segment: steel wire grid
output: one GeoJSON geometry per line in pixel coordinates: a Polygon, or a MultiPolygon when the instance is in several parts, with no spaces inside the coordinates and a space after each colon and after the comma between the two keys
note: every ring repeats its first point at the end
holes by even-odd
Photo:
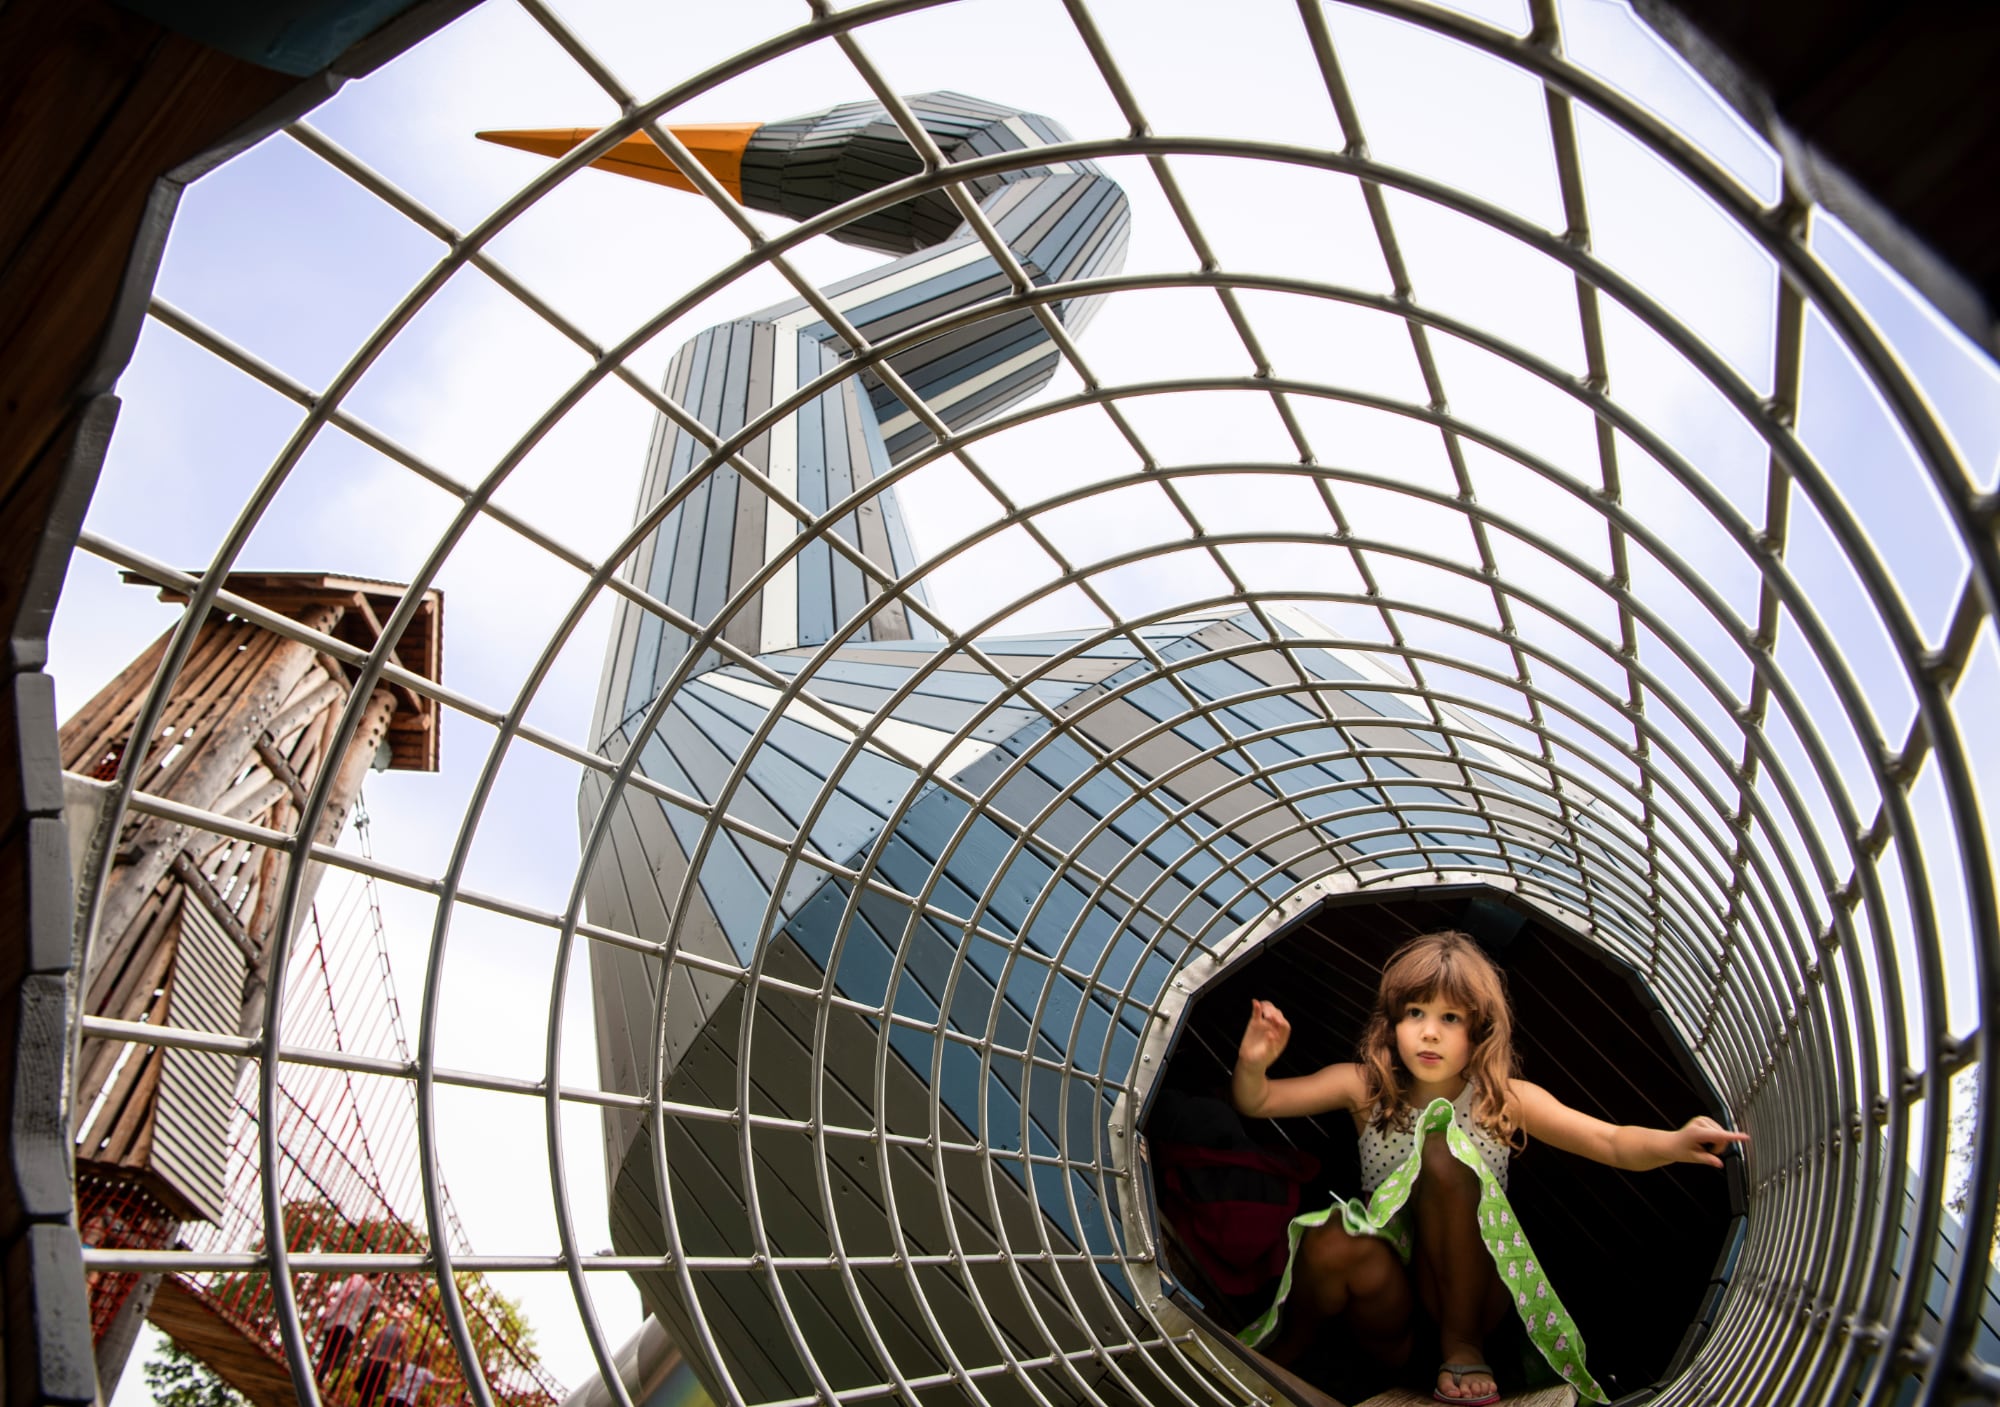
{"type": "MultiPolygon", "coordinates": [[[[1999,938],[1987,835],[1992,759],[1974,733],[1993,695],[1968,684],[1993,649],[1999,588],[1991,490],[1983,491],[1906,366],[1828,268],[1813,240],[1815,211],[1781,175],[1775,202],[1743,187],[1711,154],[1566,55],[1556,0],[1534,0],[1525,35],[1414,0],[1350,6],[1468,45],[1541,85],[1566,228],[1555,229],[1371,155],[1325,11],[1305,0],[1297,12],[1344,146],[1157,133],[1084,0],[1066,0],[1075,35],[1130,128],[1126,134],[946,163],[870,55],[870,30],[936,5],[813,3],[810,20],[648,99],[628,91],[558,14],[534,0],[520,7],[625,114],[466,232],[302,120],[285,134],[444,246],[388,319],[317,390],[157,298],[151,315],[303,412],[198,578],[144,550],[87,532],[84,552],[188,592],[190,600],[107,804],[101,835],[129,814],[163,817],[361,873],[436,901],[415,1054],[408,1063],[290,1044],[275,1013],[257,1038],[81,1018],[82,1035],[249,1056],[269,1110],[287,1062],[414,1082],[429,1256],[290,1254],[268,1117],[262,1147],[268,1251],[86,1251],[90,1270],[270,1271],[300,1400],[319,1403],[293,1277],[367,1269],[434,1275],[479,1407],[491,1399],[453,1270],[560,1272],[617,1407],[629,1407],[589,1277],[627,1271],[672,1277],[696,1340],[688,1345],[731,1401],[921,1399],[941,1389],[981,1401],[1247,1401],[1265,1390],[1163,1299],[1124,1145],[1185,992],[1229,953],[1332,888],[1395,890],[1472,877],[1509,889],[1630,963],[1645,977],[1732,1114],[1752,1135],[1747,1239],[1712,1331],[1661,1401],[2000,1401],[2000,1375],[1979,1353],[1980,1275],[1929,1272],[1993,1236],[2000,1122],[1991,1092],[1992,1023],[1953,1030],[1947,981],[1971,981],[1975,1011],[1991,1007],[1999,938]],[[292,835],[135,790],[148,742],[201,620],[218,608],[357,668],[334,747],[344,747],[379,679],[432,699],[493,733],[450,849],[435,873],[306,841],[318,826],[332,768],[314,788],[292,835]],[[662,937],[590,923],[585,878],[605,847],[615,798],[640,794],[699,823],[687,875],[718,847],[743,844],[777,857],[761,932],[785,927],[779,896],[809,872],[845,895],[827,973],[837,971],[865,898],[908,913],[880,1002],[765,970],[769,944],[734,965],[681,945],[696,886],[683,882],[662,937]],[[745,252],[603,347],[491,252],[492,241],[616,141],[643,131],[745,237],[745,252]],[[329,426],[457,503],[399,609],[366,653],[230,593],[222,582],[304,453],[329,426]],[[928,166],[920,173],[768,237],[664,125],[681,105],[767,62],[832,45],[928,166]],[[571,968],[589,944],[811,1004],[811,1108],[804,1118],[762,1111],[751,1087],[755,1043],[775,1039],[770,1021],[738,1024],[731,1098],[667,1098],[656,1021],[652,1087],[638,1093],[563,1084],[559,1072],[571,968]],[[588,359],[589,369],[475,482],[462,482],[345,404],[359,379],[457,273],[474,269],[588,359]],[[1727,216],[1777,270],[1768,395],[1639,284],[1592,253],[1577,105],[1642,145],[1727,216]],[[639,726],[642,737],[718,662],[772,697],[713,799],[687,793],[527,719],[554,663],[597,601],[610,596],[691,642],[639,726]],[[476,525],[500,528],[582,576],[584,584],[511,698],[492,702],[412,674],[388,656],[426,587],[476,525]],[[513,470],[599,383],[618,382],[707,449],[607,555],[585,554],[495,498],[513,470]],[[1908,586],[1796,429],[1818,327],[1885,405],[1913,455],[1906,493],[1935,495],[1968,563],[1943,620],[1919,621],[1908,586]],[[969,183],[1028,166],[1094,160],[1155,185],[1192,250],[1194,266],[1038,287],[981,210],[969,183]],[[841,335],[853,356],[725,434],[629,364],[648,341],[762,272],[774,273],[841,335]],[[799,268],[793,253],[822,233],[926,191],[944,191],[1012,288],[871,344],[799,268]],[[1357,182],[1388,275],[1388,293],[1222,265],[1176,164],[1196,157],[1295,167],[1357,182]],[[1405,264],[1391,196],[1451,211],[1535,253],[1572,277],[1582,373],[1422,301],[1405,264]],[[444,1233],[438,1131],[439,1088],[489,1091],[541,1102],[557,1249],[455,1256],[444,1233]],[[439,1014],[455,911],[488,913],[554,937],[541,1078],[439,1065],[439,1014]],[[699,620],[669,606],[624,573],[650,534],[727,465],[798,525],[791,545],[725,604],[699,620]],[[823,508],[810,508],[751,463],[745,448],[867,367],[915,413],[936,444],[823,508]],[[561,909],[464,882],[502,766],[518,749],[601,779],[573,885],[561,909]],[[899,377],[888,358],[937,334],[1026,311],[1055,348],[1076,388],[956,432],[899,377]],[[1165,290],[1212,295],[1247,374],[1105,384],[1053,306],[1098,293],[1118,301],[1165,290]],[[1651,331],[1765,447],[1762,483],[1730,493],[1613,392],[1604,303],[1651,331]],[[1265,351],[1244,294],[1313,300],[1400,321],[1424,389],[1420,403],[1290,374],[1265,351]],[[574,1216],[561,1113],[567,1106],[646,1117],[662,1255],[590,1254],[574,1216]],[[956,466],[998,505],[993,518],[898,578],[834,530],[856,509],[937,464],[956,466]],[[1587,412],[1596,458],[1562,464],[1453,413],[1438,348],[1479,349],[1587,412]],[[724,627],[813,543],[849,564],[880,594],[785,668],[730,643],[724,627]],[[691,1253],[667,1165],[669,1124],[714,1125],[732,1141],[753,1242],[749,1255],[691,1253]],[[1181,463],[1142,434],[1131,408],[1153,399],[1249,394],[1268,404],[1295,457],[1181,463]],[[981,457],[1041,420],[1101,416],[1139,468],[1025,502],[981,457]],[[1651,461],[1694,502],[1758,578],[1755,620],[1745,619],[1710,570],[1624,505],[1632,457],[1651,461]],[[1395,470],[1344,465],[1314,443],[1302,407],[1350,405],[1434,432],[1450,469],[1449,488],[1395,470]],[[940,638],[867,717],[834,702],[826,677],[881,599],[895,600],[940,638]],[[760,749],[782,717],[847,740],[810,808],[788,831],[737,805],[760,749]],[[1053,564],[1048,577],[971,625],[954,625],[919,594],[921,579],[1012,534],[1053,564]],[[803,1391],[770,1399],[731,1368],[716,1276],[747,1276],[776,1306],[780,1333],[804,1366],[803,1391]],[[1048,529],[1060,509],[1128,489],[1163,495],[1184,531],[1098,560],[1074,561],[1048,529]],[[955,1138],[939,1101],[921,1133],[885,1114],[897,1038],[927,1042],[932,1089],[951,1059],[976,1057],[982,1122],[955,1138]],[[767,1172],[755,1135],[809,1140],[827,1254],[786,1254],[762,1210],[767,1172]],[[866,756],[898,760],[915,777],[857,856],[820,852],[810,838],[866,756]],[[1310,488],[1325,522],[1218,531],[1197,511],[1206,489],[1257,473],[1310,488]],[[950,1023],[976,940],[998,949],[997,992],[1021,982],[1036,994],[1021,1048],[1002,1042],[995,999],[983,1031],[950,1023]],[[1476,489],[1503,459],[1596,517],[1603,540],[1583,549],[1476,489]],[[912,751],[892,717],[949,670],[993,681],[991,692],[928,757],[912,751]],[[1786,553],[1806,515],[1834,541],[1873,620],[1828,619],[1786,553]],[[1468,559],[1369,531],[1349,502],[1364,490],[1453,516],[1474,548],[1468,559]],[[963,813],[919,886],[883,873],[886,840],[920,800],[942,795],[963,813]],[[870,1152],[893,1243],[887,1251],[848,1249],[831,1165],[870,1152]],[[873,1377],[834,1376],[817,1361],[806,1274],[831,1274],[873,1377]],[[857,1015],[875,1024],[862,1122],[826,1106],[831,1021],[857,1015]],[[992,633],[1009,616],[1064,592],[1102,621],[1072,632],[1032,666],[992,633]],[[1353,588],[1256,586],[1247,554],[1289,546],[1329,548],[1345,560],[1353,588]],[[962,935],[928,1021],[898,1007],[920,920],[962,935]],[[1046,726],[975,788],[945,768],[1005,708],[1046,726]],[[1973,1081],[1974,1122],[1963,1229],[1946,1228],[1949,1082],[1973,1081]],[[907,1150],[934,1171],[943,1249],[912,1244],[890,1151],[907,1150]],[[1223,587],[1119,604],[1118,571],[1198,558],[1223,587]],[[948,862],[987,823],[1006,851],[969,905],[941,892],[948,862]],[[1118,651],[1131,675],[1054,706],[1036,691],[1094,653],[1118,651]],[[1124,790],[1079,838],[1052,838],[1048,823],[1101,780],[1124,790]],[[983,1333],[969,1340],[929,1310],[932,1276],[966,1288],[983,1333]],[[1047,872],[1023,919],[994,914],[1003,877],[1025,856],[1047,872]],[[1176,867],[1236,876],[1260,914],[1207,903],[1176,867]],[[1030,1332],[988,1312],[974,1271],[991,1269],[1030,1307],[1030,1332]],[[1862,678],[1850,655],[1864,627],[1886,636],[1900,679],[1862,678]],[[1116,744],[1091,727],[1142,692],[1163,712],[1116,744]],[[1118,1215],[1108,1240],[1065,1240],[1050,1227],[1079,1227],[1079,1188],[1118,1215]],[[1188,619],[1231,623],[1238,638],[1181,653],[1162,645],[1188,619]],[[976,1187],[952,1182],[998,1245],[982,1249],[945,1190],[953,1159],[979,1168],[976,1187]],[[1010,1127],[987,1105],[998,1062],[1019,1069],[1018,1119],[1010,1127]],[[1405,795],[1404,762],[1443,766],[1445,802],[1405,795]],[[890,1324],[867,1276],[900,1282],[921,1320],[890,1324]],[[1054,1152],[1037,1151],[1030,1086],[1054,1085],[1054,1152]],[[1649,600],[1634,574],[1665,573],[1705,620],[1649,600]],[[1026,817],[994,799],[1012,783],[1042,775],[1049,798],[1026,817]],[[1252,728],[1241,711],[1270,698],[1302,702],[1306,716],[1252,728]],[[1409,709],[1402,742],[1342,703],[1409,709]],[[1070,906],[1052,951],[1025,936],[1044,912],[1070,906]],[[941,1368],[913,1373],[900,1343],[914,1333],[941,1368]],[[1344,764],[1372,791],[1301,778],[1344,764]],[[1123,914],[1115,934],[1085,939],[1101,903],[1123,914]],[[1886,700],[1907,695],[1908,729],[1890,736],[1886,700]],[[1150,743],[1187,744],[1171,766],[1141,760],[1150,743]],[[1217,693],[1211,670],[1238,661],[1245,684],[1217,693]],[[1335,688],[1319,663],[1329,657],[1363,672],[1335,688]],[[1336,636],[1291,608],[1339,612],[1336,636]],[[1129,934],[1139,951],[1117,974],[1116,939],[1129,934]],[[1225,793],[1258,799],[1216,822],[1225,793]],[[1023,1229],[1007,1209],[1021,1195],[1036,1214],[1023,1229]]],[[[289,932],[304,869],[292,867],[275,932],[289,932]]]]}

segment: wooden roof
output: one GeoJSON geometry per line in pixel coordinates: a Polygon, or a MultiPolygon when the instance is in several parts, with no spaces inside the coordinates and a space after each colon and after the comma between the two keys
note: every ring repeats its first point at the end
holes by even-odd
{"type": "MultiPolygon", "coordinates": [[[[408,589],[404,583],[311,572],[233,572],[225,579],[224,590],[296,620],[313,607],[335,606],[342,612],[331,634],[362,650],[373,650],[383,628],[408,589]]],[[[391,770],[437,771],[439,763],[439,724],[437,703],[405,685],[390,684],[398,704],[388,728],[391,770]]],[[[432,682],[441,682],[443,597],[439,589],[426,590],[413,616],[393,648],[396,661],[404,668],[432,682]]],[[[185,603],[189,594],[176,587],[162,587],[159,594],[162,601],[185,603]]],[[[129,584],[154,585],[152,579],[129,570],[122,575],[129,584]]],[[[356,677],[356,668],[342,663],[342,673],[350,680],[356,677]]]]}

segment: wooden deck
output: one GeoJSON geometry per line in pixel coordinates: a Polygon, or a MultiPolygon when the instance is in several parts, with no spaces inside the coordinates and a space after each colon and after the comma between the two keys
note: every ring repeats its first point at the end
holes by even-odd
{"type": "Polygon", "coordinates": [[[148,1316],[156,1327],[198,1358],[257,1407],[299,1407],[288,1367],[278,1353],[249,1337],[192,1293],[174,1276],[163,1277],[148,1316]]]}
{"type": "MultiPolygon", "coordinates": [[[[1245,1347],[1241,1351],[1270,1382],[1284,1390],[1298,1407],[1348,1407],[1343,1402],[1294,1374],[1261,1352],[1245,1347]]],[[[1573,1389],[1565,1384],[1504,1395],[1494,1407],[1576,1407],[1578,1399],[1573,1389]]],[[[1436,1401],[1429,1393],[1405,1388],[1394,1388],[1371,1396],[1353,1407],[1436,1407],[1436,1401]]]]}
{"type": "Polygon", "coordinates": [[[1253,1349],[1245,1348],[1244,1352],[1270,1381],[1284,1389],[1295,1403],[1305,1407],[1345,1407],[1341,1402],[1293,1373],[1267,1356],[1253,1349]]]}
{"type": "MultiPolygon", "coordinates": [[[[1577,1398],[1573,1388],[1563,1385],[1504,1395],[1496,1407],[1575,1407],[1577,1398]]],[[[1372,1397],[1357,1407],[1436,1407],[1436,1399],[1429,1394],[1399,1387],[1372,1397]]]]}

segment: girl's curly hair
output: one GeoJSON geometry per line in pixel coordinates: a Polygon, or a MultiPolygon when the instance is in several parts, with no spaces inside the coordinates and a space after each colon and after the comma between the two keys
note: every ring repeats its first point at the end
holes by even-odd
{"type": "Polygon", "coordinates": [[[1514,1127],[1505,1110],[1509,1078],[1518,1072],[1513,1042],[1511,1009],[1502,975],[1476,943],[1463,932],[1447,930],[1414,937],[1395,952],[1385,966],[1374,1006],[1362,1036],[1358,1053],[1371,1107],[1368,1121],[1379,1130],[1402,1126],[1409,1113],[1408,1091],[1412,1078],[1399,1059],[1393,1031],[1409,1006],[1438,1000],[1463,1009],[1468,1014],[1471,1049],[1466,1075],[1478,1086],[1472,1113],[1477,1122],[1516,1147],[1525,1146],[1525,1132],[1514,1127]]]}

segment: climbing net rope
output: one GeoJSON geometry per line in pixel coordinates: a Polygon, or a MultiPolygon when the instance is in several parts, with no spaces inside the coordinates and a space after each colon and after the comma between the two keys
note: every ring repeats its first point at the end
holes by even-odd
{"type": "MultiPolygon", "coordinates": [[[[632,87],[611,26],[498,0],[190,188],[56,635],[58,646],[159,624],[91,586],[116,568],[185,594],[154,687],[104,795],[104,826],[155,815],[374,877],[406,973],[415,1052],[392,1062],[299,1044],[276,1000],[256,1036],[81,1022],[85,1035],[242,1053],[267,1110],[292,1062],[415,1086],[425,1257],[289,1251],[275,1189],[257,1248],[300,1402],[315,1403],[319,1343],[297,1286],[356,1271],[430,1279],[475,1403],[494,1401],[455,1272],[480,1271],[526,1304],[557,1373],[631,1407],[615,1361],[643,1303],[726,1400],[1248,1401],[1267,1385],[1167,1299],[1125,1152],[1190,976],[1317,894],[1478,881],[1519,897],[1637,970],[1750,1144],[1743,1245],[1700,1345],[1659,1401],[2000,1401],[1986,1263],[2000,1176],[1990,1009],[2000,946],[1991,868],[2000,658],[1991,429],[1955,388],[1992,377],[1619,7],[1540,0],[1496,20],[1414,0],[1280,7],[1234,77],[1209,18],[1151,25],[1111,6],[862,2],[666,50],[667,77],[632,87]],[[373,786],[377,855],[314,839],[332,768],[278,835],[135,785],[201,621],[227,612],[330,655],[355,682],[331,743],[339,756],[378,682],[436,705],[444,771],[373,786]],[[783,117],[848,99],[873,103],[918,159],[796,225],[748,213],[675,123],[783,117]],[[838,289],[882,261],[828,237],[902,202],[942,194],[992,278],[961,301],[862,326],[838,289]],[[991,212],[996,182],[1093,169],[1130,202],[1126,256],[1052,284],[991,212]],[[486,150],[425,168],[395,131],[511,124],[519,111],[469,111],[437,74],[491,56],[481,104],[546,89],[602,128],[552,163],[486,150]],[[668,353],[786,299],[837,350],[738,405],[668,353]],[[366,650],[229,589],[248,563],[389,577],[413,586],[366,650]],[[927,345],[998,324],[1021,329],[1045,393],[960,416],[969,370],[935,398],[908,368],[927,345]],[[1019,101],[1078,132],[945,155],[909,92],[1019,101]],[[613,185],[588,163],[635,135],[679,165],[692,194],[613,185]],[[430,586],[455,612],[441,679],[404,666],[393,646],[430,586]],[[352,289],[261,321],[231,284],[352,289]],[[777,545],[753,572],[701,574],[743,532],[777,545]],[[587,710],[607,632],[620,698],[587,710]]],[[[93,1272],[241,1270],[241,1253],[95,1248],[93,1272]]]]}

